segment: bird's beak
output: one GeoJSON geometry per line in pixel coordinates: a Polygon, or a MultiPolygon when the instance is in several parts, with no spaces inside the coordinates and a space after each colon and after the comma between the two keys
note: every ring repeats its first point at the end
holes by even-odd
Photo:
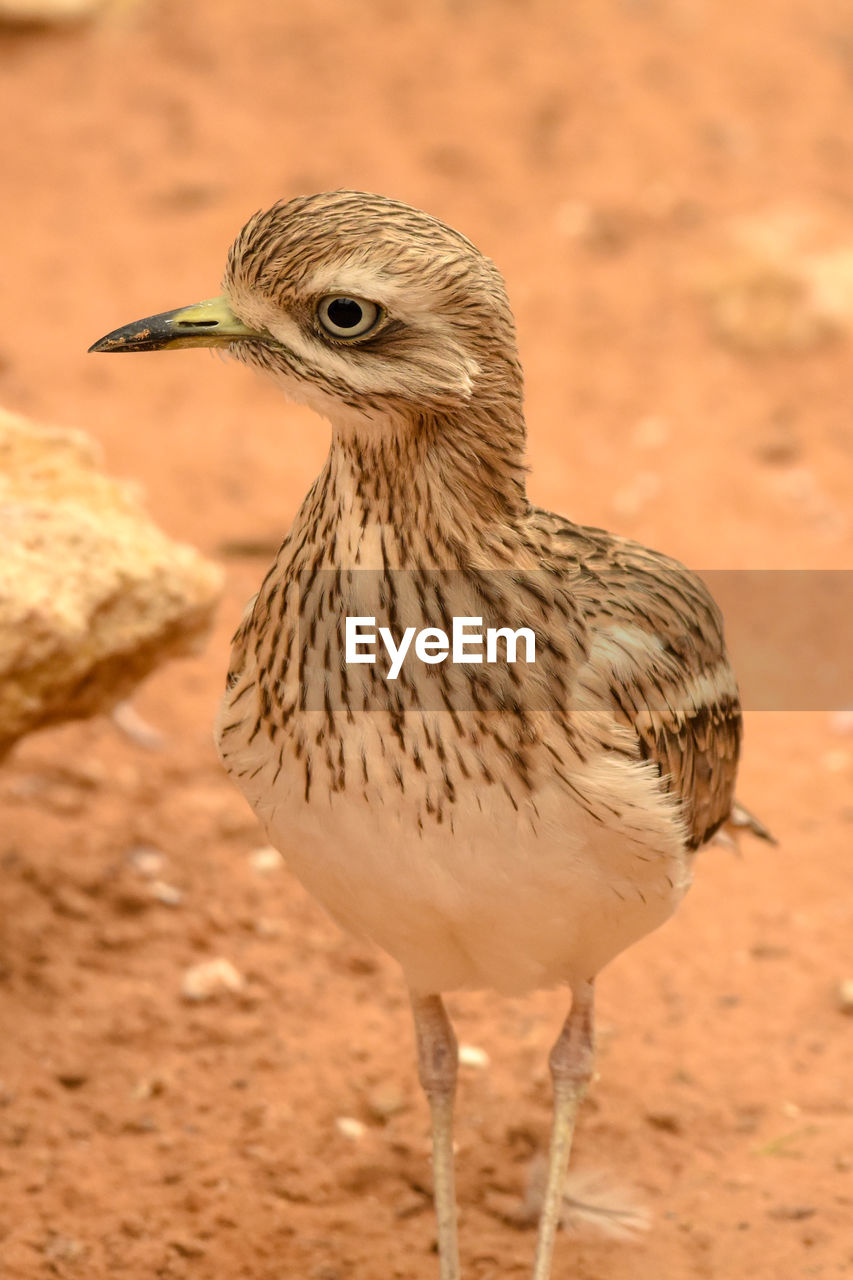
{"type": "Polygon", "coordinates": [[[214,347],[245,339],[263,337],[259,332],[248,327],[234,314],[225,295],[186,307],[154,315],[118,328],[100,339],[89,348],[89,352],[113,352],[146,351],[197,346],[214,347]]]}

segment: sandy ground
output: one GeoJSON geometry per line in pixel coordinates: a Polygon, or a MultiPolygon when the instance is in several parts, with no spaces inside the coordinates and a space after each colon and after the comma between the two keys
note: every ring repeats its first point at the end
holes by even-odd
{"type": "MultiPolygon", "coordinates": [[[[226,563],[229,587],[206,654],[161,671],[134,702],[165,740],[156,752],[133,744],[105,720],[61,729],[25,742],[0,774],[0,1271],[4,1278],[361,1280],[435,1276],[425,1108],[417,1086],[405,994],[395,966],[364,944],[345,939],[282,870],[251,856],[264,841],[216,763],[210,730],[231,632],[327,448],[327,427],[246,372],[194,351],[117,360],[86,356],[87,345],[120,322],[216,293],[227,245],[248,214],[282,196],[345,185],[385,192],[423,206],[464,230],[504,268],[517,313],[528,382],[532,495],[580,520],[617,527],[702,569],[851,567],[853,463],[847,336],[807,315],[788,323],[786,288],[757,283],[759,318],[743,318],[739,288],[722,321],[710,303],[737,219],[795,217],[829,251],[853,242],[853,5],[747,0],[731,8],[704,0],[437,0],[433,3],[120,4],[97,23],[67,29],[0,30],[2,308],[0,312],[0,400],[10,408],[93,432],[113,473],[138,479],[159,522],[226,563]],[[199,1005],[181,1000],[181,976],[190,965],[222,956],[244,976],[242,991],[199,1005]]],[[[829,713],[749,715],[740,796],[774,828],[781,846],[704,853],[694,889],[675,921],[614,963],[600,980],[600,1074],[579,1125],[576,1166],[584,1177],[607,1178],[651,1214],[651,1228],[633,1241],[609,1240],[587,1227],[561,1237],[554,1279],[834,1277],[853,1273],[853,1020],[838,1010],[837,983],[853,974],[850,845],[853,828],[853,735],[829,713]]],[[[451,1001],[462,1041],[488,1055],[462,1072],[457,1138],[465,1275],[482,1280],[528,1274],[534,1233],[517,1221],[528,1178],[546,1141],[550,1092],[545,1062],[566,998],[554,992],[515,1002],[475,994],[451,1001]]]]}

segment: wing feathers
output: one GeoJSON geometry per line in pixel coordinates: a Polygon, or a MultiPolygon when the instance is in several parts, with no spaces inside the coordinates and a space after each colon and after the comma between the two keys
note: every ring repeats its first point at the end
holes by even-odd
{"type": "Polygon", "coordinates": [[[568,576],[590,632],[588,661],[578,680],[581,689],[612,706],[618,720],[635,731],[641,756],[656,763],[666,788],[681,799],[691,849],[707,842],[724,823],[744,826],[765,838],[771,838],[760,823],[734,802],[734,789],[742,731],[742,717],[736,681],[725,650],[721,614],[701,579],[674,560],[604,531],[577,526],[549,513],[535,511],[532,516],[545,541],[542,557],[553,560],[568,576]]]}

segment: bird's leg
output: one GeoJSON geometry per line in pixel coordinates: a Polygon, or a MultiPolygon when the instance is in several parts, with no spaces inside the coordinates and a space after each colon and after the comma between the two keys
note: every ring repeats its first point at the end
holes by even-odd
{"type": "Polygon", "coordinates": [[[418,996],[413,993],[411,999],[415,1024],[420,1082],[427,1096],[431,1115],[434,1197],[437,1221],[440,1268],[440,1280],[459,1280],[460,1274],[457,1235],[457,1220],[453,1162],[453,1113],[458,1061],[457,1041],[440,996],[418,996]]]}
{"type": "Polygon", "coordinates": [[[568,1167],[577,1111],[592,1075],[594,1054],[593,1017],[593,982],[586,982],[574,991],[571,1009],[549,1058],[554,1094],[554,1111],[545,1194],[539,1225],[533,1280],[549,1280],[556,1233],[562,1212],[565,1179],[568,1167]]]}

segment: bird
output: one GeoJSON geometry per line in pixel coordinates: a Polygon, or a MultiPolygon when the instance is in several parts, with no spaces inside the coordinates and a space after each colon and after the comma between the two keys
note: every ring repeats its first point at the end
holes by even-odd
{"type": "Polygon", "coordinates": [[[677,561],[618,534],[580,525],[534,505],[528,497],[523,381],[513,314],[500,270],[463,235],[420,209],[383,195],[341,190],[286,199],[251,217],[229,248],[222,295],[120,327],[89,348],[101,353],[213,346],[273,377],[292,402],[308,406],[332,424],[329,454],[236,632],[216,732],[221,759],[294,874],[344,929],[370,939],[400,964],[412,1004],[419,1078],[429,1105],[440,1278],[460,1280],[452,1130],[459,1049],[443,996],[465,988],[517,995],[547,986],[569,989],[570,1009],[549,1057],[554,1114],[533,1268],[533,1280],[549,1280],[577,1113],[594,1071],[594,982],[609,960],[670,918],[690,885],[697,850],[725,832],[743,828],[771,840],[768,830],[734,799],[743,723],[737,683],[726,651],[721,613],[701,580],[677,561]],[[495,620],[507,660],[484,663],[472,625],[495,620]],[[419,637],[392,679],[376,639],[383,632],[398,654],[410,627],[419,637]],[[462,619],[463,639],[457,658],[440,639],[462,619]],[[522,632],[535,636],[534,660],[521,661],[522,632]],[[343,638],[351,623],[359,643],[349,653],[343,638]]]}

